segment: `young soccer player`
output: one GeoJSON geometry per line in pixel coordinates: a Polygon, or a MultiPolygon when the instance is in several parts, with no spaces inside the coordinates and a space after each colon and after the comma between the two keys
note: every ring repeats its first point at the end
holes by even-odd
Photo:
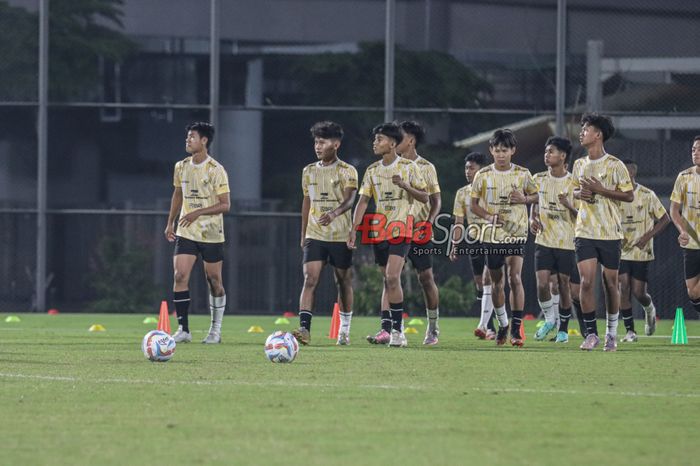
{"type": "Polygon", "coordinates": [[[314,150],[318,161],[306,166],[302,173],[302,185],[303,197],[302,208],[301,247],[304,253],[303,262],[304,283],[300,297],[299,310],[300,327],[292,332],[301,344],[309,345],[314,296],[322,269],[327,261],[333,266],[337,286],[341,325],[338,334],[337,345],[346,345],[350,344],[350,331],[353,301],[352,276],[352,252],[347,246],[346,241],[351,228],[351,209],[354,202],[358,185],[357,171],[354,167],[338,158],[338,153],[343,137],[343,129],[339,124],[329,121],[322,121],[313,125],[310,131],[314,142],[314,150]]]}
{"type": "Polygon", "coordinates": [[[700,228],[700,135],[694,137],[692,148],[692,158],[693,166],[679,173],[675,183],[671,197],[671,217],[679,233],[678,241],[683,251],[686,285],[689,298],[696,312],[700,315],[700,240],[699,236],[700,228]]]}
{"type": "Polygon", "coordinates": [[[615,129],[610,118],[594,113],[583,115],[581,122],[580,142],[587,152],[587,156],[575,161],[572,173],[575,188],[574,197],[581,200],[575,228],[575,246],[578,269],[581,278],[580,293],[580,302],[587,335],[580,348],[589,351],[600,345],[596,319],[595,280],[599,262],[602,266],[606,300],[607,326],[604,351],[616,351],[619,304],[618,273],[620,258],[622,234],[620,214],[620,202],[632,202],[634,198],[633,188],[627,169],[621,161],[605,151],[604,144],[614,133],[615,129]]]}
{"type": "Polygon", "coordinates": [[[520,347],[524,344],[520,334],[525,298],[521,278],[524,245],[527,240],[528,228],[528,211],[526,204],[535,202],[537,198],[537,190],[530,172],[525,168],[514,164],[510,161],[516,151],[517,141],[511,130],[496,130],[489,142],[489,147],[494,163],[478,171],[471,186],[471,208],[474,213],[487,221],[491,228],[482,230],[483,242],[487,250],[486,261],[492,281],[492,299],[499,325],[496,341],[497,345],[504,345],[507,339],[509,324],[506,312],[504,288],[505,282],[503,266],[507,265],[510,290],[510,302],[512,314],[511,345],[520,347]]]}
{"type": "Polygon", "coordinates": [[[375,261],[381,269],[384,280],[384,288],[381,301],[382,316],[381,329],[377,334],[367,338],[371,344],[388,344],[393,347],[404,347],[408,345],[402,326],[403,304],[403,292],[401,284],[401,274],[410,245],[412,230],[408,228],[413,202],[427,203],[429,199],[424,182],[415,163],[397,155],[396,148],[404,138],[400,127],[394,123],[384,123],[374,128],[373,153],[382,158],[367,168],[359,191],[360,197],[354,212],[353,225],[347,241],[348,248],[355,249],[356,231],[362,223],[364,228],[369,226],[365,214],[370,198],[373,198],[376,206],[375,218],[381,217],[387,226],[392,223],[404,225],[404,228],[393,228],[389,231],[385,231],[387,239],[373,244],[375,261]]]}
{"type": "Polygon", "coordinates": [[[185,150],[191,155],[176,163],[174,173],[174,188],[168,220],[164,233],[167,240],[175,243],[173,264],[174,268],[174,302],[178,320],[178,329],[173,337],[177,343],[191,342],[192,336],[189,328],[188,313],[190,303],[189,282],[191,271],[199,255],[201,255],[210,292],[209,303],[211,322],[208,334],[202,342],[206,344],[217,344],[221,342],[221,326],[226,303],[226,297],[222,279],[222,271],[224,244],[223,213],[230,211],[230,192],[227,173],[224,167],[209,155],[208,150],[214,138],[214,127],[208,123],[199,122],[188,125],[185,150]],[[174,223],[179,213],[179,222],[174,223]]]}
{"type": "Polygon", "coordinates": [[[621,222],[623,233],[621,260],[619,272],[620,296],[620,310],[626,330],[626,334],[620,341],[625,342],[634,342],[638,339],[635,330],[632,309],[632,294],[645,311],[645,335],[649,336],[654,334],[656,323],[656,311],[651,297],[647,291],[648,275],[649,266],[654,259],[653,240],[670,223],[670,219],[665,209],[654,192],[641,184],[636,183],[637,165],[634,161],[628,159],[623,161],[629,173],[631,181],[634,187],[634,198],[633,202],[621,204],[621,222]]]}
{"type": "Polygon", "coordinates": [[[573,184],[571,174],[566,170],[565,165],[572,149],[571,141],[560,137],[550,137],[545,144],[544,161],[549,170],[534,175],[534,181],[538,188],[538,203],[532,206],[531,211],[530,230],[536,235],[535,264],[539,303],[545,318],[544,325],[536,331],[535,340],[542,341],[557,325],[557,311],[560,323],[555,342],[568,343],[568,321],[571,315],[570,273],[575,265],[574,244],[574,230],[577,212],[573,205],[573,184]],[[555,308],[551,288],[558,288],[561,307],[555,308]],[[551,279],[553,275],[559,286],[552,286],[551,279]]]}
{"type": "Polygon", "coordinates": [[[472,152],[465,157],[465,176],[467,184],[458,190],[455,197],[453,212],[454,218],[454,226],[449,258],[452,262],[457,261],[459,244],[466,240],[475,284],[477,289],[477,299],[480,303],[481,311],[480,321],[473,334],[480,339],[495,340],[496,333],[492,318],[493,310],[493,304],[491,296],[492,288],[485,257],[479,238],[482,227],[485,223],[483,219],[473,214],[471,210],[471,184],[477,172],[489,164],[486,155],[478,152],[472,152]],[[466,238],[464,231],[464,219],[467,221],[466,238]]]}
{"type": "MultiPolygon", "coordinates": [[[[432,225],[440,211],[441,205],[440,187],[434,165],[417,153],[416,147],[424,141],[425,132],[421,125],[414,121],[404,121],[399,124],[403,135],[403,140],[397,147],[397,153],[403,158],[413,161],[426,184],[426,190],[429,196],[429,203],[413,203],[412,214],[415,222],[428,222],[432,225]]],[[[429,322],[423,342],[424,345],[434,345],[438,343],[439,331],[439,295],[438,288],[434,280],[431,249],[434,247],[430,241],[422,245],[412,244],[407,256],[417,273],[419,282],[422,288],[426,307],[426,314],[429,322]]]]}

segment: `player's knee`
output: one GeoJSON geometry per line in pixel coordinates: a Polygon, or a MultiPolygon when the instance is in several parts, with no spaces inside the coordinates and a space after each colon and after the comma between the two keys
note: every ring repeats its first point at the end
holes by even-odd
{"type": "Polygon", "coordinates": [[[352,273],[350,268],[346,270],[336,270],[335,274],[335,278],[336,282],[339,286],[349,286],[352,281],[352,273]]]}
{"type": "Polygon", "coordinates": [[[318,276],[315,274],[308,274],[308,273],[304,275],[304,287],[310,289],[315,289],[318,283],[318,276]]]}
{"type": "Polygon", "coordinates": [[[189,277],[189,275],[184,273],[181,271],[176,269],[174,272],[173,278],[175,283],[176,284],[180,285],[187,284],[189,277]]]}
{"type": "Polygon", "coordinates": [[[522,283],[520,274],[510,274],[509,277],[509,284],[511,288],[512,289],[516,287],[521,287],[522,283]]]}
{"type": "Polygon", "coordinates": [[[695,301],[699,299],[700,299],[700,290],[697,290],[697,286],[696,288],[687,288],[688,297],[692,300],[695,301]]]}
{"type": "Polygon", "coordinates": [[[421,286],[425,288],[426,287],[431,286],[434,282],[434,278],[431,270],[429,269],[419,272],[418,276],[421,286]]]}
{"type": "Polygon", "coordinates": [[[392,290],[398,288],[400,284],[400,275],[398,274],[387,274],[385,278],[385,285],[387,289],[388,290],[392,290]]]}
{"type": "Polygon", "coordinates": [[[220,276],[216,276],[208,275],[207,278],[208,283],[211,291],[213,295],[218,296],[223,288],[222,284],[222,280],[220,276]]]}

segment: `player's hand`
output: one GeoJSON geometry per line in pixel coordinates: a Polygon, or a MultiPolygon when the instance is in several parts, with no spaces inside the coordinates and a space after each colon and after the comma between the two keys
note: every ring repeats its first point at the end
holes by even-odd
{"type": "Polygon", "coordinates": [[[634,243],[634,247],[636,247],[640,249],[643,249],[651,239],[651,234],[650,236],[648,232],[641,237],[634,243]]]}
{"type": "Polygon", "coordinates": [[[302,250],[305,246],[306,241],[307,241],[305,237],[305,235],[303,235],[301,240],[300,245],[300,246],[302,250]]]}
{"type": "Polygon", "coordinates": [[[534,218],[530,220],[530,232],[534,235],[536,235],[543,230],[543,226],[539,220],[534,218]]]}
{"type": "Polygon", "coordinates": [[[561,193],[558,195],[558,199],[561,204],[565,207],[570,208],[572,207],[568,199],[568,198],[567,194],[563,193],[561,193]]]}
{"type": "Polygon", "coordinates": [[[331,211],[325,213],[319,217],[319,223],[323,226],[327,226],[338,216],[333,212],[335,211],[331,211]]]}
{"type": "Polygon", "coordinates": [[[593,193],[590,189],[582,187],[580,190],[580,192],[579,196],[581,200],[588,202],[592,202],[593,200],[593,193]]]}
{"type": "Polygon", "coordinates": [[[525,204],[527,200],[527,199],[522,191],[514,190],[510,192],[509,199],[509,200],[511,204],[525,204]]]}
{"type": "Polygon", "coordinates": [[[356,234],[354,228],[353,229],[350,234],[346,243],[348,249],[352,250],[356,249],[356,234]]]}
{"type": "Polygon", "coordinates": [[[392,179],[393,184],[398,186],[402,188],[403,189],[405,189],[406,185],[405,181],[402,179],[400,175],[394,175],[393,174],[392,179]]]}
{"type": "Polygon", "coordinates": [[[166,228],[164,232],[165,238],[166,236],[167,241],[171,242],[175,242],[176,237],[173,224],[169,224],[166,228]]]}
{"type": "Polygon", "coordinates": [[[679,235],[678,239],[679,245],[683,247],[687,246],[689,242],[690,238],[689,234],[684,231],[679,235]]]}
{"type": "Polygon", "coordinates": [[[589,177],[581,179],[581,187],[593,193],[601,193],[604,188],[600,180],[595,177],[589,177]]]}
{"type": "Polygon", "coordinates": [[[179,220],[178,225],[183,226],[181,227],[186,227],[190,225],[201,215],[196,212],[198,211],[194,211],[189,213],[183,217],[179,220]]]}
{"type": "Polygon", "coordinates": [[[456,262],[458,258],[456,251],[456,247],[454,244],[450,249],[449,256],[448,256],[450,261],[452,262],[456,262]]]}

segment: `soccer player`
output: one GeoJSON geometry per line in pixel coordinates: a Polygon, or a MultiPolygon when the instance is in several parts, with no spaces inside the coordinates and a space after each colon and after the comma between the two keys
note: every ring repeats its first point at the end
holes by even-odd
{"type": "Polygon", "coordinates": [[[485,221],[471,212],[471,184],[477,172],[488,164],[486,155],[478,152],[472,152],[465,157],[465,176],[467,184],[458,190],[455,197],[453,212],[454,218],[454,226],[449,258],[453,262],[457,260],[458,252],[458,245],[463,239],[467,239],[472,270],[477,291],[477,299],[480,303],[481,310],[480,321],[473,334],[480,339],[494,340],[496,336],[495,327],[492,320],[493,306],[491,295],[492,286],[482,246],[479,241],[481,229],[485,221]],[[467,222],[467,238],[464,238],[464,222],[465,218],[467,222]]]}
{"type": "Polygon", "coordinates": [[[570,273],[575,265],[574,244],[574,230],[577,212],[573,205],[573,194],[574,188],[571,175],[566,169],[565,165],[573,147],[568,139],[559,137],[550,137],[545,143],[544,160],[548,170],[535,175],[534,180],[538,190],[538,203],[533,205],[531,209],[530,229],[536,236],[535,245],[535,265],[539,304],[545,318],[544,325],[536,331],[535,340],[542,341],[557,325],[557,311],[559,319],[559,328],[555,341],[561,343],[568,343],[568,321],[571,315],[570,273]],[[558,288],[560,305],[555,308],[552,292],[553,288],[558,288]],[[556,280],[557,286],[552,285],[552,275],[556,280]]]}
{"type": "Polygon", "coordinates": [[[202,342],[206,344],[217,344],[221,342],[221,326],[226,304],[226,297],[222,279],[222,272],[224,244],[223,213],[230,211],[230,192],[227,173],[223,166],[209,155],[208,150],[214,138],[214,126],[205,122],[196,122],[187,127],[186,145],[185,150],[191,155],[176,163],[174,173],[174,188],[168,220],[164,233],[167,240],[175,243],[173,264],[174,268],[174,302],[178,320],[178,331],[172,336],[177,343],[191,342],[192,338],[189,327],[188,312],[190,303],[189,282],[191,272],[197,257],[201,255],[210,292],[209,303],[211,322],[208,334],[202,342]],[[174,223],[179,213],[179,222],[174,223]]]}
{"type": "Polygon", "coordinates": [[[575,189],[574,198],[581,200],[575,228],[575,245],[577,264],[581,280],[580,291],[581,310],[586,328],[586,338],[579,348],[590,351],[600,344],[595,313],[596,309],[595,280],[599,262],[603,268],[603,276],[607,316],[607,328],[604,347],[604,351],[616,351],[619,304],[618,273],[621,249],[622,231],[620,215],[620,202],[632,202],[634,198],[633,186],[626,168],[620,160],[604,151],[604,143],[614,134],[615,128],[609,117],[594,113],[583,115],[581,122],[580,141],[588,155],[575,161],[572,172],[575,189]]]}
{"type": "Polygon", "coordinates": [[[337,341],[337,345],[348,345],[351,324],[353,300],[352,279],[352,251],[347,247],[346,240],[351,228],[351,209],[354,202],[358,184],[357,172],[354,167],[338,158],[338,152],[343,136],[343,129],[339,124],[329,121],[322,121],[313,125],[310,131],[314,141],[314,148],[318,161],[308,165],[303,169],[302,178],[303,204],[302,209],[301,247],[304,253],[303,264],[304,283],[300,298],[299,311],[300,327],[292,332],[302,345],[308,345],[310,341],[310,333],[315,291],[324,265],[327,261],[333,266],[338,292],[338,300],[341,324],[337,341]]]}
{"type": "MultiPolygon", "coordinates": [[[[399,124],[404,138],[395,150],[403,158],[413,161],[416,165],[426,185],[426,190],[429,196],[429,203],[413,203],[412,214],[415,222],[427,222],[432,225],[440,211],[441,205],[440,187],[434,165],[417,153],[416,147],[424,141],[425,132],[421,125],[414,121],[404,121],[399,124]]],[[[439,331],[439,291],[434,279],[431,250],[433,246],[431,241],[421,245],[412,243],[407,256],[417,273],[419,282],[422,288],[426,309],[426,313],[429,323],[423,342],[424,345],[434,345],[438,343],[439,331]]]]}
{"type": "Polygon", "coordinates": [[[683,250],[686,285],[689,298],[696,312],[700,315],[700,239],[697,235],[700,231],[700,135],[694,137],[692,148],[692,158],[693,166],[679,173],[675,183],[671,197],[671,217],[679,233],[678,242],[683,250]]]}
{"type": "Polygon", "coordinates": [[[509,324],[506,312],[504,286],[505,280],[503,266],[507,265],[510,290],[510,303],[512,315],[511,337],[510,341],[513,346],[521,347],[523,343],[520,334],[525,298],[521,277],[524,245],[527,240],[528,230],[528,210],[526,205],[537,201],[537,189],[531,174],[528,169],[512,163],[511,160],[516,151],[517,142],[514,134],[508,129],[496,130],[489,142],[489,147],[494,163],[478,171],[473,182],[471,192],[471,208],[474,213],[487,221],[490,228],[482,229],[482,240],[487,250],[486,262],[492,281],[492,297],[494,308],[499,324],[496,342],[499,346],[504,345],[507,339],[509,324]]]}
{"type": "Polygon", "coordinates": [[[626,330],[626,334],[620,341],[625,342],[633,342],[637,341],[632,310],[632,294],[645,311],[645,335],[649,336],[654,334],[656,323],[656,311],[651,297],[647,291],[648,275],[649,266],[654,259],[653,238],[663,231],[670,222],[667,212],[654,192],[641,184],[636,183],[637,165],[634,161],[627,159],[623,161],[627,169],[634,188],[634,201],[630,203],[622,203],[621,208],[621,222],[623,233],[621,260],[619,272],[620,296],[620,310],[626,330]]]}
{"type": "Polygon", "coordinates": [[[397,155],[396,148],[404,138],[400,127],[394,123],[384,123],[374,128],[373,153],[382,158],[367,168],[359,191],[360,197],[354,212],[353,223],[347,242],[349,248],[354,250],[356,241],[356,231],[362,222],[362,229],[369,229],[371,221],[364,217],[370,198],[374,199],[376,207],[374,219],[381,218],[385,223],[372,227],[383,228],[394,222],[394,226],[403,225],[403,228],[393,228],[382,232],[386,236],[384,240],[376,240],[373,245],[375,261],[381,269],[384,280],[384,287],[381,301],[381,330],[376,334],[367,338],[371,344],[388,344],[393,347],[404,347],[408,345],[402,326],[403,303],[403,292],[401,284],[401,274],[411,242],[412,228],[409,220],[413,202],[427,203],[430,197],[425,190],[426,186],[415,163],[397,155]]]}

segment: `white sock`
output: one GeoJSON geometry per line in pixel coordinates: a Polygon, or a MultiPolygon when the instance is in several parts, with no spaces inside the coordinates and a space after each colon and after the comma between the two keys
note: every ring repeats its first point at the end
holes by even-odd
{"type": "Polygon", "coordinates": [[[220,335],[221,331],[222,319],[224,314],[226,302],[226,295],[219,297],[215,297],[211,295],[209,297],[209,304],[211,317],[211,321],[210,332],[214,332],[220,335]]]}
{"type": "Polygon", "coordinates": [[[552,295],[552,312],[554,317],[554,321],[557,329],[559,325],[559,311],[560,295],[556,294],[558,295],[552,295]]]}
{"type": "Polygon", "coordinates": [[[553,307],[552,305],[553,301],[550,297],[550,300],[546,301],[538,301],[546,322],[551,323],[555,323],[555,318],[553,314],[553,307]]]}
{"type": "Polygon", "coordinates": [[[437,323],[439,316],[439,309],[437,308],[433,310],[427,309],[426,310],[427,315],[429,322],[429,330],[433,331],[437,329],[437,323]]]}
{"type": "Polygon", "coordinates": [[[607,334],[609,334],[616,337],[617,336],[617,332],[619,312],[618,313],[612,314],[607,313],[607,334]]]}
{"type": "Polygon", "coordinates": [[[349,335],[350,331],[352,316],[352,311],[348,312],[339,312],[340,320],[340,332],[344,333],[349,335]]]}
{"type": "Polygon", "coordinates": [[[483,288],[481,303],[481,314],[480,321],[478,327],[486,330],[488,322],[490,320],[493,312],[493,306],[491,290],[492,289],[491,285],[484,285],[483,288]]]}
{"type": "Polygon", "coordinates": [[[505,303],[504,305],[500,307],[496,307],[494,310],[500,327],[504,327],[508,326],[509,321],[507,316],[505,303]]]}

